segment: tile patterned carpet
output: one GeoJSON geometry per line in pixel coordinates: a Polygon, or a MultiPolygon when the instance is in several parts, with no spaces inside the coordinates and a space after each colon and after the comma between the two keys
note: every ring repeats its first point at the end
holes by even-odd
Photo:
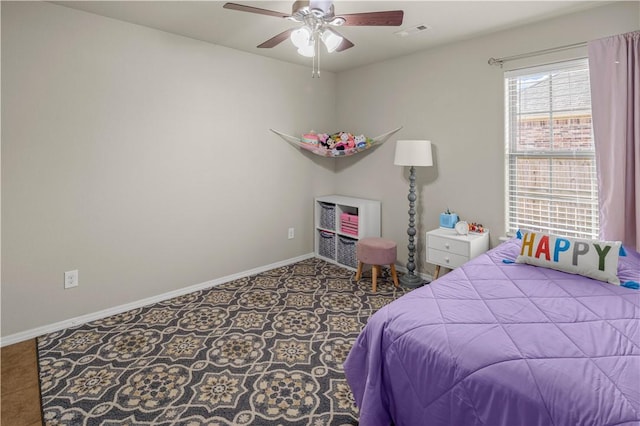
{"type": "Polygon", "coordinates": [[[314,258],[79,326],[43,336],[38,339],[39,371],[44,421],[46,425],[284,425],[357,425],[358,412],[343,373],[342,365],[357,335],[373,312],[403,294],[403,289],[394,290],[391,279],[386,275],[379,282],[377,293],[372,293],[368,275],[358,284],[353,281],[354,272],[314,258]]]}

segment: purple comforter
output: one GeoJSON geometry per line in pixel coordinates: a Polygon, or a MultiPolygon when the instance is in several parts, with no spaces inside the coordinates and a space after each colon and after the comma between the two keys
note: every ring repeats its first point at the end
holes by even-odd
{"type": "MultiPolygon", "coordinates": [[[[392,422],[397,426],[442,425],[509,425],[640,425],[640,291],[553,270],[524,264],[503,264],[502,259],[516,259],[521,242],[515,239],[506,242],[449,273],[432,284],[415,290],[383,308],[373,315],[355,343],[344,365],[347,379],[359,408],[361,426],[388,425],[392,422]]],[[[640,281],[640,255],[630,252],[620,259],[618,274],[622,281],[640,281]]]]}

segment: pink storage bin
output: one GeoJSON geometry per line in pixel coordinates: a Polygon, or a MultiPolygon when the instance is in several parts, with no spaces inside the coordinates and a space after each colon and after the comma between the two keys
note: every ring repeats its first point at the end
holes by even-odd
{"type": "Polygon", "coordinates": [[[342,213],[340,216],[341,222],[355,223],[356,225],[358,222],[358,215],[348,214],[350,213],[342,213]]]}

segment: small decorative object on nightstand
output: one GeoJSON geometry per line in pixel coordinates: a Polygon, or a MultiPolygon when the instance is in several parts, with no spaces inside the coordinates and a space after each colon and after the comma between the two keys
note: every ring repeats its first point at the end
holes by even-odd
{"type": "Polygon", "coordinates": [[[450,228],[454,228],[454,227],[458,221],[459,217],[456,213],[452,212],[447,208],[446,211],[440,214],[440,227],[450,228]]]}
{"type": "Polygon", "coordinates": [[[437,279],[440,271],[440,266],[453,269],[463,264],[473,258],[485,252],[489,249],[489,232],[485,230],[483,233],[470,233],[467,235],[459,235],[454,229],[442,228],[426,232],[427,250],[427,255],[426,259],[428,263],[436,264],[436,268],[433,279],[437,279]]]}
{"type": "Polygon", "coordinates": [[[454,228],[457,234],[460,235],[468,235],[469,233],[469,224],[465,221],[460,221],[456,223],[454,228]]]}

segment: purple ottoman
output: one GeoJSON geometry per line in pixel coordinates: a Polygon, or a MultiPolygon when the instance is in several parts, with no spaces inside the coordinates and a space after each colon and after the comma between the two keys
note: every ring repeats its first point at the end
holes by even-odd
{"type": "Polygon", "coordinates": [[[394,284],[398,288],[398,280],[395,267],[395,263],[397,256],[397,244],[393,241],[381,238],[363,238],[357,242],[356,249],[356,256],[358,261],[358,265],[356,277],[356,281],[359,281],[362,275],[362,269],[364,264],[372,265],[372,286],[373,292],[376,292],[377,286],[377,276],[380,269],[381,265],[389,265],[394,284]]]}

